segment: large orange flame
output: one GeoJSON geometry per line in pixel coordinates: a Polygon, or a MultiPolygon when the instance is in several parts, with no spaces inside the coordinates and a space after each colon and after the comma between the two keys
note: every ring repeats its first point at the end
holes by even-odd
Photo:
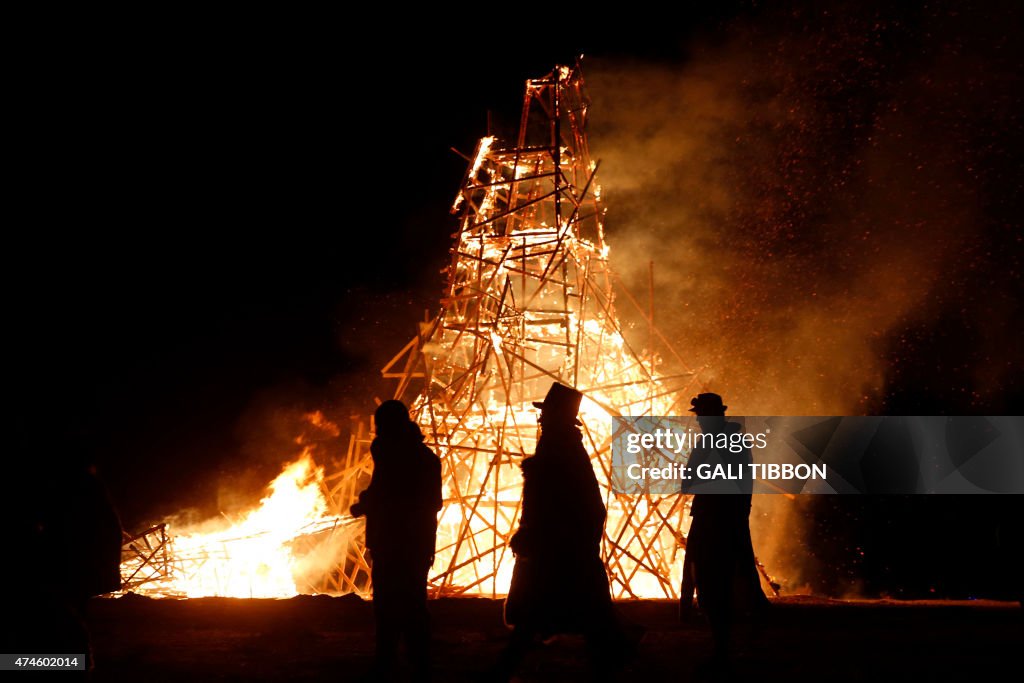
{"type": "Polygon", "coordinates": [[[132,589],[141,594],[190,597],[213,596],[256,598],[289,597],[305,591],[298,581],[306,570],[315,551],[315,545],[298,542],[348,522],[350,518],[329,515],[323,487],[323,468],[316,466],[307,448],[270,483],[267,494],[256,507],[237,520],[215,519],[198,525],[178,527],[168,523],[170,554],[167,573],[160,579],[132,589]]]}

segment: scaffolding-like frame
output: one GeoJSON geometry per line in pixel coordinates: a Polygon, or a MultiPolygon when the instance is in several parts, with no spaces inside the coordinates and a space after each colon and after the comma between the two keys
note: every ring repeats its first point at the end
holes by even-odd
{"type": "Polygon", "coordinates": [[[615,598],[678,597],[689,502],[685,496],[623,495],[611,491],[611,416],[675,414],[682,398],[689,398],[695,376],[653,325],[653,311],[644,311],[609,269],[596,164],[590,159],[586,133],[587,100],[579,64],[555,69],[545,77],[527,81],[518,137],[512,146],[487,136],[478,144],[451,211],[460,216],[439,313],[381,370],[384,377],[397,380],[393,398],[405,400],[442,462],[445,485],[435,564],[430,579],[432,595],[480,594],[498,596],[506,591],[513,561],[508,544],[520,514],[522,479],[518,464],[533,453],[537,438],[536,413],[530,402],[542,399],[553,380],[576,387],[585,395],[581,427],[609,510],[602,550],[615,598]],[[613,284],[626,294],[648,322],[648,349],[640,351],[624,339],[613,303],[613,284]],[[682,371],[673,375],[659,374],[654,340],[671,353],[682,371]]]}

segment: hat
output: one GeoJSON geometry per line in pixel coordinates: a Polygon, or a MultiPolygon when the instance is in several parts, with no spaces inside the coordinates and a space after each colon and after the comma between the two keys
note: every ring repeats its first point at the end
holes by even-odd
{"type": "Polygon", "coordinates": [[[580,407],[583,396],[581,392],[560,383],[553,382],[543,402],[533,402],[534,406],[551,415],[564,417],[568,420],[573,420],[577,425],[582,424],[579,420],[575,419],[580,407]]]}
{"type": "Polygon", "coordinates": [[[688,411],[702,414],[707,414],[724,413],[728,406],[723,404],[721,396],[715,393],[702,393],[691,399],[691,407],[688,411]]]}

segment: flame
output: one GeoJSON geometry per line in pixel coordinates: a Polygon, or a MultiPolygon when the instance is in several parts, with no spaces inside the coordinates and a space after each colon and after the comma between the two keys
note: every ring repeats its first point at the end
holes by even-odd
{"type": "Polygon", "coordinates": [[[341,432],[337,424],[332,422],[326,418],[322,411],[317,410],[306,414],[305,413],[304,417],[308,423],[329,435],[335,437],[339,436],[341,432]]]}
{"type": "MultiPolygon", "coordinates": [[[[470,184],[474,183],[481,168],[490,151],[491,147],[496,140],[495,136],[489,136],[481,139],[479,143],[475,157],[467,176],[470,184]]],[[[451,210],[454,212],[460,208],[465,198],[464,192],[460,191],[457,195],[451,210]]],[[[488,198],[492,195],[489,191],[488,198]]]]}
{"type": "MultiPolygon", "coordinates": [[[[167,524],[171,548],[168,573],[158,579],[131,590],[148,595],[196,597],[211,596],[257,598],[290,597],[302,592],[297,582],[311,553],[309,548],[300,549],[297,540],[334,528],[352,518],[330,516],[324,493],[324,471],[314,463],[309,450],[305,449],[296,460],[286,465],[283,470],[269,485],[267,494],[256,507],[235,521],[211,520],[194,526],[175,528],[173,524],[167,524]]],[[[135,567],[122,565],[123,576],[135,567]]]]}

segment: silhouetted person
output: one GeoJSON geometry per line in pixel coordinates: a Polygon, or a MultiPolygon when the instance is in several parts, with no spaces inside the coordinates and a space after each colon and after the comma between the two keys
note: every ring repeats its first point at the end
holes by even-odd
{"type": "MultiPolygon", "coordinates": [[[[692,522],[688,536],[681,596],[681,613],[687,614],[695,585],[699,603],[711,626],[715,647],[712,663],[718,668],[728,664],[732,625],[739,614],[763,609],[768,603],[761,589],[749,529],[749,515],[751,506],[752,478],[745,477],[738,482],[732,481],[704,483],[695,478],[683,482],[683,493],[694,493],[691,509],[692,522]]],[[[738,423],[726,421],[724,414],[727,408],[718,394],[702,393],[691,400],[691,411],[695,413],[703,434],[724,435],[728,438],[743,431],[738,423]]],[[[736,453],[729,449],[702,445],[693,449],[687,466],[695,474],[700,464],[733,466],[733,472],[740,464],[747,472],[752,459],[749,449],[743,448],[736,453]]]]}
{"type": "Polygon", "coordinates": [[[543,402],[533,403],[542,410],[540,417],[541,430],[535,455],[522,461],[523,493],[520,525],[510,542],[516,558],[511,586],[505,607],[505,621],[515,629],[497,667],[495,679],[508,679],[515,671],[535,637],[563,633],[576,633],[585,635],[593,664],[598,672],[608,673],[617,666],[623,653],[622,639],[612,607],[608,578],[599,552],[606,512],[597,481],[576,418],[583,394],[562,384],[554,383],[543,402]]]}
{"type": "Polygon", "coordinates": [[[28,444],[23,459],[8,470],[10,489],[6,497],[13,505],[13,513],[4,520],[14,526],[5,538],[11,544],[13,561],[4,563],[5,584],[12,590],[5,617],[7,634],[4,653],[75,655],[82,658],[86,669],[91,668],[92,660],[85,618],[88,598],[119,590],[122,529],[118,515],[79,438],[57,437],[37,435],[28,444]]]}
{"type": "Polygon", "coordinates": [[[400,640],[404,635],[409,659],[418,680],[428,680],[430,676],[429,645],[430,635],[426,588],[428,571],[433,562],[438,512],[442,506],[440,459],[423,443],[424,437],[418,426],[409,419],[407,408],[400,401],[390,400],[380,404],[374,415],[376,435],[370,447],[374,468],[370,484],[350,510],[354,516],[366,516],[366,543],[372,562],[373,601],[376,624],[376,654],[373,677],[382,680],[389,678],[400,640]]]}

